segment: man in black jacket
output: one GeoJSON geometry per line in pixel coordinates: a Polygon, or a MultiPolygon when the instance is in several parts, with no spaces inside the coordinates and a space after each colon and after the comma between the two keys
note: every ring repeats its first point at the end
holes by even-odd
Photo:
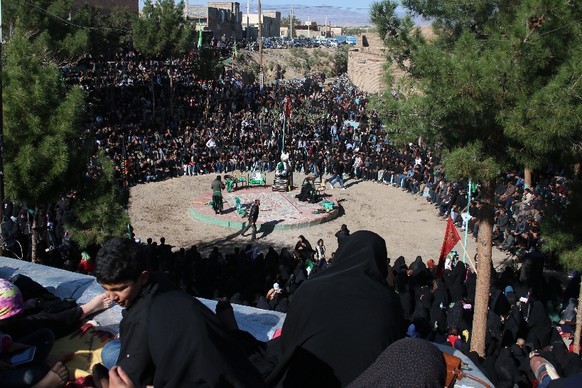
{"type": "Polygon", "coordinates": [[[223,206],[223,200],[222,191],[225,187],[225,186],[221,179],[221,175],[218,175],[215,180],[211,183],[211,189],[213,190],[212,201],[212,207],[216,214],[222,214],[223,206]]]}
{"type": "MultiPolygon", "coordinates": [[[[188,387],[196,385],[213,387],[226,385],[234,387],[262,387],[264,383],[259,373],[250,363],[237,340],[212,311],[196,299],[181,290],[177,290],[165,279],[147,271],[139,246],[129,239],[115,238],[105,243],[98,253],[95,274],[109,298],[125,309],[120,324],[120,352],[109,373],[114,386],[120,374],[124,376],[124,386],[145,386],[188,387]]],[[[102,365],[92,370],[98,386],[109,387],[109,381],[102,365]]]]}
{"type": "Polygon", "coordinates": [[[154,371],[152,357],[147,346],[147,335],[149,320],[149,308],[154,298],[159,294],[175,288],[168,278],[161,273],[151,273],[146,267],[146,261],[138,244],[128,239],[114,238],[104,244],[97,254],[96,261],[95,276],[104,289],[109,298],[123,308],[122,317],[119,329],[120,340],[106,344],[102,352],[102,358],[106,366],[111,368],[112,364],[122,366],[133,382],[139,386],[152,384],[154,371]],[[119,348],[119,355],[114,354],[119,348]]]}
{"type": "Polygon", "coordinates": [[[339,158],[339,156],[336,156],[336,158],[333,163],[332,172],[332,177],[327,181],[330,185],[331,189],[333,189],[336,182],[339,182],[341,188],[345,190],[344,183],[343,175],[344,171],[344,166],[342,162],[339,158]]]}
{"type": "Polygon", "coordinates": [[[260,209],[260,200],[256,198],[254,202],[251,206],[248,212],[248,221],[244,229],[242,230],[241,235],[244,235],[248,230],[248,229],[252,227],[252,236],[251,240],[254,241],[256,238],[256,234],[257,230],[256,226],[256,222],[258,218],[260,209]]]}

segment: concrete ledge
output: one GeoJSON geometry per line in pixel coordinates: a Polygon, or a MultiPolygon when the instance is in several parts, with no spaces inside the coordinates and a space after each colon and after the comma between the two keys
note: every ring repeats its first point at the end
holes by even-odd
{"type": "MultiPolygon", "coordinates": [[[[0,278],[8,279],[17,274],[22,274],[29,277],[43,286],[56,295],[62,298],[75,298],[79,304],[85,303],[104,291],[100,284],[96,281],[95,277],[42,265],[0,256],[0,278]]],[[[276,330],[282,327],[286,314],[277,312],[258,309],[253,307],[238,305],[233,305],[235,317],[240,329],[248,332],[261,341],[266,341],[271,338],[276,330]]],[[[114,306],[96,315],[94,319],[102,326],[108,327],[110,331],[114,332],[118,330],[122,310],[118,305],[114,306]]],[[[215,311],[216,301],[198,298],[203,303],[213,311],[215,311]]]]}

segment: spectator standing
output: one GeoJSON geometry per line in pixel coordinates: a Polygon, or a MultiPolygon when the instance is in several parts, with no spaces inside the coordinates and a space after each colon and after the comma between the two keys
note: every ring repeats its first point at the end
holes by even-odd
{"type": "Polygon", "coordinates": [[[344,240],[350,235],[350,232],[346,224],[342,224],[340,229],[335,235],[337,239],[338,247],[339,248],[344,240]]]}
{"type": "Polygon", "coordinates": [[[319,239],[316,244],[315,252],[315,258],[317,261],[319,267],[323,266],[325,264],[326,260],[326,247],[325,247],[323,239],[319,239]]]}

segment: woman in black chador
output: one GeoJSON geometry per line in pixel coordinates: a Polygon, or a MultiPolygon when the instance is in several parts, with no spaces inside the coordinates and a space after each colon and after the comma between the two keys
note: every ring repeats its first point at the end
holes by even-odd
{"type": "Polygon", "coordinates": [[[371,231],[358,231],[346,239],[336,253],[333,265],[308,279],[298,288],[285,320],[280,338],[281,352],[277,366],[268,377],[267,384],[274,386],[305,387],[336,387],[345,386],[355,379],[369,367],[389,344],[405,336],[402,313],[398,298],[393,290],[386,285],[387,265],[387,252],[385,242],[381,237],[371,231]]]}

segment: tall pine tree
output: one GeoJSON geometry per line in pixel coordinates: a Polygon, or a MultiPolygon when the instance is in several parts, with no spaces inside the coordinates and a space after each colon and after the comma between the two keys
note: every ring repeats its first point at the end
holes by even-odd
{"type": "MultiPolygon", "coordinates": [[[[61,195],[77,185],[86,165],[86,142],[81,122],[85,108],[84,93],[78,88],[67,91],[58,67],[50,61],[30,43],[24,33],[17,29],[9,42],[5,45],[3,71],[4,155],[4,173],[7,197],[14,201],[26,203],[29,207],[38,209],[55,200],[61,195]]],[[[33,234],[33,259],[37,258],[36,251],[38,235],[33,234]]]]}
{"type": "Polygon", "coordinates": [[[185,52],[192,48],[194,44],[194,29],[186,21],[183,14],[184,6],[183,0],[176,4],[173,0],[146,0],[140,16],[133,24],[133,39],[135,48],[140,52],[146,55],[156,56],[159,55],[166,57],[176,56],[185,52]]]}
{"type": "Polygon", "coordinates": [[[505,0],[484,1],[408,0],[403,4],[415,13],[433,21],[433,27],[436,37],[432,40],[425,39],[408,19],[402,20],[395,18],[393,2],[385,1],[372,5],[371,16],[389,49],[389,59],[395,61],[409,75],[401,81],[389,76],[390,87],[399,90],[401,98],[395,99],[388,93],[379,101],[389,125],[398,128],[397,139],[408,142],[421,137],[430,144],[443,146],[445,172],[452,180],[470,179],[481,184],[482,209],[478,239],[477,285],[471,349],[485,355],[485,340],[491,273],[492,232],[494,212],[494,189],[502,172],[514,168],[538,168],[553,162],[580,160],[576,148],[582,138],[578,80],[580,72],[570,74],[580,47],[580,5],[556,0],[528,0],[517,3],[505,0]],[[557,90],[566,85],[568,90],[557,90]],[[562,98],[560,108],[557,98],[562,98]]]}

